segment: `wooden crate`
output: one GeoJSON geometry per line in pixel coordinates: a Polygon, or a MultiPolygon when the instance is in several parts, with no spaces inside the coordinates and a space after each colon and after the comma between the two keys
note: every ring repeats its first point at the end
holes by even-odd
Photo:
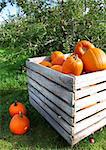
{"type": "MultiPolygon", "coordinates": [[[[28,86],[29,98],[30,102],[41,115],[54,127],[57,131],[69,144],[73,145],[75,144],[89,135],[93,133],[97,130],[101,128],[106,125],[106,70],[80,75],[81,76],[66,75],[43,66],[39,64],[42,60],[49,60],[49,58],[47,57],[36,57],[38,58],[33,58],[29,59],[26,63],[27,69],[28,82],[28,86]],[[96,104],[88,108],[87,106],[94,104],[95,103],[96,104]]],[[[67,58],[67,53],[66,56],[67,58]]]]}

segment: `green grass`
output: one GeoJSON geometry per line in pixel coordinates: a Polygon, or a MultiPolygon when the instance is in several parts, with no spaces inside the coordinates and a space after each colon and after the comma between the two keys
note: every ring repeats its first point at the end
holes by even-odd
{"type": "Polygon", "coordinates": [[[38,150],[42,149],[49,150],[57,150],[55,149],[65,150],[106,150],[106,128],[105,128],[101,131],[99,131],[94,134],[95,142],[93,145],[89,143],[89,138],[86,138],[77,144],[72,148],[68,145],[66,141],[55,131],[39,113],[30,105],[28,99],[27,84],[27,80],[24,68],[23,66],[26,58],[28,57],[20,54],[20,57],[8,57],[15,54],[14,50],[12,52],[8,50],[0,50],[0,99],[2,108],[2,112],[1,113],[2,117],[0,116],[1,123],[0,144],[0,149],[3,150],[38,150]],[[26,134],[21,136],[14,135],[10,133],[9,128],[10,117],[8,113],[8,109],[11,103],[16,99],[24,103],[29,111],[28,115],[30,119],[31,123],[31,127],[30,131],[26,134]]]}

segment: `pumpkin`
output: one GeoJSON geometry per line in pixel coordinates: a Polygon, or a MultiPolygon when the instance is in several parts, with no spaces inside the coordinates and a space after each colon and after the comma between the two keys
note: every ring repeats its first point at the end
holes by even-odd
{"type": "Polygon", "coordinates": [[[78,42],[75,47],[74,53],[77,54],[78,54],[79,58],[81,58],[86,51],[90,48],[94,48],[94,45],[88,41],[84,40],[82,40],[78,42]]]}
{"type": "Polygon", "coordinates": [[[10,122],[10,123],[9,127],[11,132],[14,134],[21,135],[26,133],[30,128],[30,122],[28,118],[24,115],[23,115],[21,111],[19,114],[14,115],[10,122]]]}
{"type": "Polygon", "coordinates": [[[106,69],[106,55],[101,49],[97,48],[90,48],[90,49],[86,51],[86,53],[82,56],[81,60],[82,59],[84,66],[85,71],[88,72],[98,71],[101,70],[106,69]]]}
{"type": "Polygon", "coordinates": [[[51,61],[52,65],[62,65],[65,60],[65,58],[64,54],[60,51],[54,51],[51,55],[51,61]]]}
{"type": "Polygon", "coordinates": [[[9,113],[12,118],[14,115],[20,113],[18,112],[22,112],[25,116],[27,112],[25,105],[21,103],[16,101],[17,102],[12,103],[9,108],[9,113]]]}
{"type": "Polygon", "coordinates": [[[42,65],[50,68],[52,65],[50,62],[45,60],[46,61],[39,62],[41,63],[38,63],[42,65]]]}
{"type": "Polygon", "coordinates": [[[54,65],[50,68],[57,71],[62,72],[62,66],[60,65],[54,65]]]}
{"type": "Polygon", "coordinates": [[[82,60],[77,56],[79,55],[71,54],[73,55],[69,56],[63,64],[62,68],[62,72],[66,74],[70,74],[79,75],[82,73],[83,68],[83,64],[82,60]]]}

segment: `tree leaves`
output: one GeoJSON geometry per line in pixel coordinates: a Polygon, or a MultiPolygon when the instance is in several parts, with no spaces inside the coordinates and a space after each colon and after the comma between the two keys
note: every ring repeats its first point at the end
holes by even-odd
{"type": "Polygon", "coordinates": [[[23,11],[24,11],[25,15],[24,17],[18,17],[2,26],[1,25],[0,32],[0,46],[3,47],[14,49],[18,49],[20,51],[24,49],[27,53],[32,53],[32,55],[45,55],[54,50],[58,49],[65,52],[73,51],[76,43],[79,39],[84,39],[89,40],[94,43],[95,46],[99,47],[104,50],[105,48],[105,37],[106,25],[105,21],[106,15],[104,7],[105,2],[103,1],[105,0],[99,1],[91,0],[87,1],[87,0],[85,5],[85,0],[72,0],[62,1],[62,3],[58,2],[54,5],[50,5],[49,1],[45,0],[38,0],[34,1],[34,0],[29,1],[23,0],[16,0],[17,4],[22,7],[23,11]]]}

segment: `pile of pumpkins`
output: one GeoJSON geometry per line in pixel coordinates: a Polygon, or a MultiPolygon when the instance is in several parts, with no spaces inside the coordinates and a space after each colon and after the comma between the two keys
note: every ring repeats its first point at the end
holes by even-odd
{"type": "Polygon", "coordinates": [[[86,72],[85,73],[98,71],[106,69],[106,55],[101,49],[97,48],[91,43],[90,42],[85,40],[81,40],[76,44],[74,52],[69,56],[66,59],[65,56],[61,51],[55,51],[51,54],[50,59],[50,61],[44,60],[41,62],[39,63],[42,65],[50,68],[54,70],[58,71],[62,73],[68,74],[72,74],[77,76],[84,73],[82,72],[86,72]]]}
{"type": "Polygon", "coordinates": [[[26,117],[27,111],[27,110],[25,106],[25,105],[20,102],[15,101],[17,102],[12,103],[9,108],[9,113],[12,119],[11,120],[9,126],[10,130],[13,134],[20,135],[25,134],[28,130],[29,132],[30,126],[30,122],[27,116],[26,117]]]}

